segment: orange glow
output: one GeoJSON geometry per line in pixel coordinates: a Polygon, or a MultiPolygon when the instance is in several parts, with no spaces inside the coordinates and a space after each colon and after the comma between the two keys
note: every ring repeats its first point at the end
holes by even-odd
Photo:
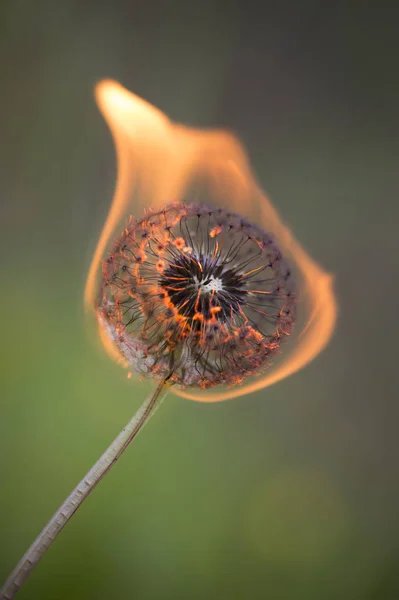
{"type": "MultiPolygon", "coordinates": [[[[93,310],[103,257],[113,239],[123,230],[128,216],[140,217],[151,208],[158,209],[172,202],[196,201],[201,200],[239,214],[260,226],[275,238],[285,257],[294,268],[298,287],[300,321],[296,327],[298,334],[295,339],[283,346],[282,358],[278,364],[245,385],[214,391],[181,390],[174,387],[175,393],[186,398],[208,402],[224,400],[262,389],[298,371],[319,354],[329,341],[335,326],[337,306],[332,287],[332,276],[322,270],[305,251],[282,222],[276,210],[255,181],[242,146],[234,136],[224,131],[191,129],[171,122],[162,112],[113,81],[101,81],[96,88],[96,98],[99,108],[110,128],[116,148],[118,169],[116,188],[113,201],[97,245],[89,271],[84,294],[85,305],[88,310],[93,310]]],[[[113,345],[102,324],[99,320],[100,336],[111,356],[121,361],[120,353],[113,345]]],[[[218,235],[216,230],[209,235],[218,235]]]]}

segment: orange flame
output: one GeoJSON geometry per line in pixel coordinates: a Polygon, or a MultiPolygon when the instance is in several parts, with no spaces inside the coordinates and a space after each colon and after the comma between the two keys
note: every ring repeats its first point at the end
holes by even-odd
{"type": "MultiPolygon", "coordinates": [[[[305,313],[304,324],[296,340],[284,348],[284,359],[262,376],[248,384],[215,392],[208,392],[175,389],[176,393],[186,398],[202,401],[220,401],[258,390],[277,382],[301,369],[322,351],[333,333],[337,312],[337,305],[332,289],[332,276],[323,271],[304,250],[282,222],[277,212],[255,181],[242,146],[234,136],[224,131],[191,129],[171,122],[162,112],[113,81],[105,80],[96,86],[96,101],[113,135],[117,153],[118,173],[114,198],[91,263],[86,284],[84,297],[86,308],[93,308],[102,259],[109,243],[124,228],[124,220],[129,215],[140,217],[149,207],[160,208],[173,201],[198,201],[202,193],[206,201],[241,215],[273,235],[285,256],[296,269],[300,295],[300,307],[305,313]]],[[[101,339],[112,356],[120,359],[118,352],[99,323],[101,339]]]]}

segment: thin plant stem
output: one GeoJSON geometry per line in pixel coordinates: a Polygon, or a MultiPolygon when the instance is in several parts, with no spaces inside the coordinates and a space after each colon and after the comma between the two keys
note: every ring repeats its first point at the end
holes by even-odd
{"type": "Polygon", "coordinates": [[[161,381],[156,389],[143,403],[128,423],[100,458],[83,478],[59,508],[29,548],[8,578],[0,592],[0,600],[12,600],[29,575],[34,567],[49,548],[59,533],[100,481],[108,472],[154,413],[166,395],[169,387],[167,379],[161,381]]]}

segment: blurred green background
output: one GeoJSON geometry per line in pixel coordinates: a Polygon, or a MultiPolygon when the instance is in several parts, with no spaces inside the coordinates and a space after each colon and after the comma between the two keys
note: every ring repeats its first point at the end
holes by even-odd
{"type": "Polygon", "coordinates": [[[219,404],[205,405],[170,396],[143,433],[79,511],[32,574],[18,597],[22,600],[188,599],[391,600],[399,598],[398,336],[399,252],[398,153],[398,73],[397,9],[387,2],[226,2],[117,0],[109,2],[3,0],[0,7],[1,129],[0,155],[1,343],[1,422],[0,579],[4,579],[50,516],[133,413],[152,385],[132,382],[89,338],[83,316],[82,297],[87,268],[114,191],[115,159],[111,137],[93,101],[93,84],[103,77],[112,77],[165,112],[173,119],[194,126],[221,126],[234,130],[247,147],[255,173],[281,213],[310,254],[335,276],[340,312],[336,334],[327,349],[304,370],[267,390],[219,404]]]}

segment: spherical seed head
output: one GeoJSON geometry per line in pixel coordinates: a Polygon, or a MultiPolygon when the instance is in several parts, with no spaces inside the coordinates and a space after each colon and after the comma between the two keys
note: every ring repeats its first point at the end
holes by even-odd
{"type": "Polygon", "coordinates": [[[179,203],[170,205],[158,212],[151,212],[139,221],[130,221],[103,264],[103,274],[97,310],[99,321],[133,371],[161,378],[171,375],[171,381],[179,385],[207,388],[220,384],[236,384],[270,364],[270,359],[278,350],[283,339],[291,333],[295,317],[295,294],[291,272],[277,245],[268,234],[239,216],[211,206],[179,203]]]}

